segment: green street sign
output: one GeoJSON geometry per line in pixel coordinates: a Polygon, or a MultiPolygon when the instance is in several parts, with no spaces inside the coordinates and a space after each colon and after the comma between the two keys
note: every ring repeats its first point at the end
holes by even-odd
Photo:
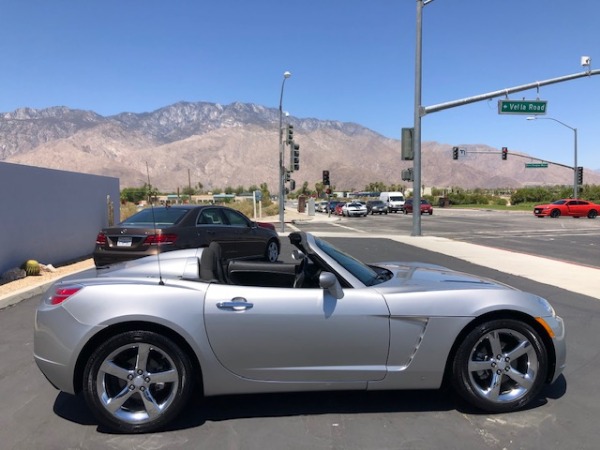
{"type": "Polygon", "coordinates": [[[527,163],[525,164],[525,168],[548,168],[548,163],[546,162],[542,162],[540,163],[527,163]]]}
{"type": "Polygon", "coordinates": [[[498,114],[515,114],[538,115],[546,114],[547,105],[547,101],[533,100],[498,100],[498,114]]]}

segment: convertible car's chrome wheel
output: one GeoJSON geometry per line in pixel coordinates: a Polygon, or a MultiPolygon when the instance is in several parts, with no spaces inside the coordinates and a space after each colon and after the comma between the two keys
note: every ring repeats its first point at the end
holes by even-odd
{"type": "Polygon", "coordinates": [[[125,432],[146,432],[155,430],[174,418],[185,404],[191,393],[191,369],[189,358],[170,340],[156,333],[144,331],[136,331],[119,334],[100,345],[89,360],[84,371],[84,395],[87,403],[101,423],[112,429],[125,432]]]}
{"type": "Polygon", "coordinates": [[[533,399],[540,391],[546,378],[547,370],[547,358],[545,346],[536,331],[527,324],[514,320],[495,320],[480,325],[470,332],[459,347],[453,365],[453,382],[458,393],[469,402],[480,409],[492,412],[505,412],[520,408],[533,399]]]}
{"type": "Polygon", "coordinates": [[[272,240],[268,242],[267,247],[265,253],[265,259],[270,262],[277,262],[279,255],[279,248],[276,241],[272,240]]]}

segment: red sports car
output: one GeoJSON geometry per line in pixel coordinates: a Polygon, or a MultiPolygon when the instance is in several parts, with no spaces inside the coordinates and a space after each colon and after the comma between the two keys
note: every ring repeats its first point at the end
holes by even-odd
{"type": "MultiPolygon", "coordinates": [[[[421,209],[421,214],[427,214],[432,215],[433,213],[433,207],[427,200],[423,199],[421,200],[421,204],[420,211],[421,209]]],[[[403,206],[403,210],[404,214],[414,213],[413,212],[413,199],[407,199],[404,205],[403,206]]]]}
{"type": "Polygon", "coordinates": [[[562,215],[576,217],[586,217],[593,219],[597,217],[600,210],[600,205],[595,203],[579,199],[561,199],[549,204],[538,205],[534,207],[533,212],[535,216],[540,217],[549,216],[556,219],[562,215]]]}
{"type": "Polygon", "coordinates": [[[345,202],[340,202],[335,205],[334,214],[337,215],[341,216],[343,215],[342,208],[345,204],[345,202]]]}

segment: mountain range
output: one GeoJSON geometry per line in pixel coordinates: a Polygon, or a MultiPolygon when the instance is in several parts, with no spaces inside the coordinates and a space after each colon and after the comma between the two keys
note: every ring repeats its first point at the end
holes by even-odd
{"type": "MultiPolygon", "coordinates": [[[[121,187],[139,187],[148,182],[162,192],[174,192],[189,185],[195,188],[200,182],[205,190],[220,188],[267,184],[273,193],[277,190],[279,159],[279,110],[254,104],[236,103],[226,105],[204,102],[180,102],[151,112],[141,113],[126,112],[111,116],[103,116],[94,112],[60,107],[41,109],[23,108],[0,115],[0,161],[64,170],[118,177],[121,187]]],[[[412,185],[401,180],[401,171],[412,166],[412,161],[401,161],[401,141],[383,136],[356,123],[291,117],[284,117],[284,124],[294,125],[294,141],[300,145],[300,169],[292,174],[298,186],[305,182],[311,187],[322,178],[322,170],[329,170],[332,185],[338,190],[362,190],[371,182],[412,185]]],[[[548,168],[526,169],[525,162],[538,162],[526,154],[510,151],[507,160],[501,160],[500,150],[482,144],[460,144],[461,152],[458,160],[452,160],[452,144],[422,141],[422,182],[426,187],[497,188],[515,188],[529,185],[573,184],[573,170],[551,164],[548,168]]],[[[585,168],[584,183],[600,184],[600,173],[585,168]]],[[[289,161],[289,147],[285,146],[284,160],[289,161]]]]}

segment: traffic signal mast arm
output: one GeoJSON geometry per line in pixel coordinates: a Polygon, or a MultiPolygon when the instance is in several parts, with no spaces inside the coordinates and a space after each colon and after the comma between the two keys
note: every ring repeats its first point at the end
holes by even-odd
{"type": "Polygon", "coordinates": [[[596,69],[583,72],[531,83],[514,87],[504,89],[483,94],[465,98],[438,104],[425,107],[421,105],[419,113],[421,117],[427,114],[468,104],[503,96],[508,96],[508,94],[519,92],[526,90],[537,88],[541,86],[563,82],[579,78],[592,76],[595,75],[600,75],[600,69],[596,69]]]}
{"type": "MultiPolygon", "coordinates": [[[[572,166],[567,165],[531,156],[518,154],[509,152],[505,146],[500,153],[501,155],[504,153],[504,149],[506,149],[505,155],[509,154],[513,157],[518,157],[527,159],[532,160],[536,160],[545,163],[558,166],[567,168],[572,170],[576,169],[572,166]]],[[[483,151],[460,149],[461,154],[498,154],[498,151],[483,151]]],[[[458,149],[457,147],[453,147],[453,159],[458,159],[454,157],[454,148],[458,149]]]]}

